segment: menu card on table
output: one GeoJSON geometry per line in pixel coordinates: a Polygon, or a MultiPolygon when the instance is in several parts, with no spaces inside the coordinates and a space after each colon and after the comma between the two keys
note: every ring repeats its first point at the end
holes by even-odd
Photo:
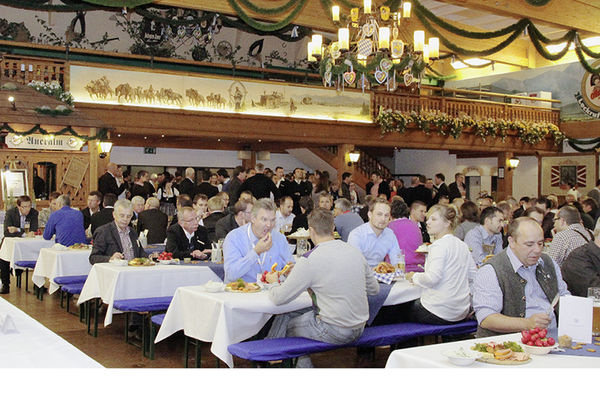
{"type": "Polygon", "coordinates": [[[18,331],[12,318],[7,314],[1,314],[0,312],[0,333],[6,334],[13,333],[18,333],[18,331]]]}
{"type": "Polygon", "coordinates": [[[558,325],[558,336],[566,335],[570,336],[574,342],[591,343],[592,337],[592,323],[593,299],[574,296],[560,296],[560,309],[558,325]]]}

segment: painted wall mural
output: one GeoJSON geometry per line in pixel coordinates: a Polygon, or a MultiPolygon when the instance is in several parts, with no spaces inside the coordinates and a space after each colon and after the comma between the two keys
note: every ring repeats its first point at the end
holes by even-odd
{"type": "Polygon", "coordinates": [[[541,172],[542,176],[541,181],[541,194],[544,195],[552,194],[565,196],[569,189],[568,183],[576,185],[581,195],[586,195],[595,185],[595,180],[597,177],[596,159],[595,155],[564,155],[566,156],[542,157],[541,164],[542,168],[541,172]]]}
{"type": "Polygon", "coordinates": [[[81,66],[70,66],[70,90],[76,103],[81,102],[169,108],[203,111],[291,117],[362,122],[372,123],[370,115],[370,94],[346,90],[341,92],[332,89],[298,86],[269,82],[257,82],[239,79],[202,77],[162,74],[124,70],[108,70],[104,68],[81,66]]]}

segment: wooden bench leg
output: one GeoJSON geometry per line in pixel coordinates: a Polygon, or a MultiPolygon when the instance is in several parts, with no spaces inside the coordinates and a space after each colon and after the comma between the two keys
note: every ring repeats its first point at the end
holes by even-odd
{"type": "Polygon", "coordinates": [[[196,347],[195,350],[195,366],[196,368],[200,368],[201,366],[201,343],[199,340],[195,339],[194,338],[194,343],[196,347]]]}

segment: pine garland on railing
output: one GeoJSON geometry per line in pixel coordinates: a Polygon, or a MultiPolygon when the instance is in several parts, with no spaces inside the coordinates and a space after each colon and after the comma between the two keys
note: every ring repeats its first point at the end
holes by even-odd
{"type": "Polygon", "coordinates": [[[81,135],[76,132],[71,126],[67,126],[64,128],[56,132],[50,132],[45,129],[38,124],[34,126],[28,131],[19,131],[15,130],[7,123],[3,123],[0,127],[0,131],[7,131],[7,132],[23,136],[31,135],[37,132],[44,135],[58,136],[68,134],[87,142],[93,140],[102,140],[106,139],[108,132],[108,128],[103,128],[99,129],[96,135],[92,136],[81,135]]]}
{"type": "Polygon", "coordinates": [[[544,122],[532,122],[517,120],[495,119],[491,118],[483,119],[475,119],[467,115],[463,115],[456,117],[451,116],[446,113],[438,111],[418,111],[404,112],[380,107],[378,115],[375,121],[380,127],[383,134],[394,132],[401,133],[406,133],[410,123],[428,135],[435,130],[441,136],[451,136],[455,139],[459,138],[464,129],[470,129],[485,142],[490,138],[499,138],[504,142],[509,130],[517,131],[517,137],[526,144],[533,145],[538,144],[548,136],[553,137],[555,145],[559,145],[566,137],[555,124],[544,122]]]}
{"type": "Polygon", "coordinates": [[[252,27],[258,30],[265,31],[272,31],[279,30],[286,26],[294,20],[304,6],[307,0],[296,0],[297,5],[284,19],[276,23],[265,23],[256,21],[255,19],[251,17],[237,4],[236,0],[228,0],[229,5],[233,8],[236,13],[243,21],[252,27]]]}

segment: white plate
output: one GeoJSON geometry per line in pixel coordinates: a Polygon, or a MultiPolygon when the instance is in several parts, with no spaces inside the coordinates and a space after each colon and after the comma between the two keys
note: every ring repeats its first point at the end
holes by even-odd
{"type": "Polygon", "coordinates": [[[222,292],[224,289],[224,284],[220,282],[215,282],[211,280],[204,284],[204,290],[207,292],[213,292],[211,293],[218,292],[222,292]]]}
{"type": "Polygon", "coordinates": [[[459,366],[468,366],[473,364],[476,360],[482,356],[482,354],[478,352],[460,347],[460,348],[453,350],[446,350],[442,352],[442,355],[446,356],[449,360],[452,363],[459,366]]]}
{"type": "Polygon", "coordinates": [[[545,347],[531,346],[524,344],[520,343],[519,345],[521,345],[526,353],[533,355],[545,355],[549,353],[551,351],[558,348],[558,344],[556,344],[552,346],[545,347]]]}
{"type": "Polygon", "coordinates": [[[126,266],[128,265],[128,261],[127,260],[117,259],[113,259],[115,260],[110,260],[109,263],[116,266],[126,266]]]}

